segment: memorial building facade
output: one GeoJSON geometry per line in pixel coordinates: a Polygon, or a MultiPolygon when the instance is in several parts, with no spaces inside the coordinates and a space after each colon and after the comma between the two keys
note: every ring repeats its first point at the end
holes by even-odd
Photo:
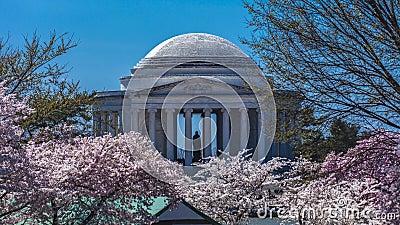
{"type": "MultiPolygon", "coordinates": [[[[173,37],[161,43],[153,49],[131,69],[131,74],[120,78],[121,90],[97,92],[96,98],[99,103],[94,109],[94,130],[97,136],[107,133],[116,134],[132,131],[140,132],[148,136],[157,150],[171,161],[179,161],[187,165],[211,156],[218,155],[218,151],[240,150],[245,148],[257,150],[257,154],[266,160],[276,156],[293,158],[293,151],[289,144],[275,141],[273,137],[275,122],[278,129],[285,117],[285,111],[281,111],[279,116],[275,118],[276,112],[270,101],[263,105],[261,103],[268,92],[256,91],[259,77],[268,81],[273,79],[263,75],[260,69],[251,58],[235,45],[225,39],[214,35],[201,33],[191,33],[173,37]]],[[[290,108],[298,108],[300,103],[293,103],[290,108]]],[[[279,92],[271,91],[275,96],[279,92]]],[[[274,103],[280,104],[279,100],[274,103]]]]}

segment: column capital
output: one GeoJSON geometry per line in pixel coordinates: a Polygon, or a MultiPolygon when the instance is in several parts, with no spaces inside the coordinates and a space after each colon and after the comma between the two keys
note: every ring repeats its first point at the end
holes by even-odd
{"type": "Polygon", "coordinates": [[[141,110],[137,108],[132,108],[131,107],[130,112],[135,112],[137,113],[141,110]]]}
{"type": "Polygon", "coordinates": [[[155,108],[151,108],[146,110],[151,113],[156,113],[157,111],[157,109],[155,108]]]}
{"type": "Polygon", "coordinates": [[[170,113],[176,112],[174,111],[177,109],[173,108],[165,108],[165,110],[164,108],[165,112],[170,113]]]}
{"type": "Polygon", "coordinates": [[[193,111],[193,109],[191,108],[185,108],[183,109],[184,113],[192,113],[193,111]]]}
{"type": "Polygon", "coordinates": [[[228,113],[232,110],[229,108],[223,108],[222,107],[221,112],[226,113],[228,113]]]}
{"type": "Polygon", "coordinates": [[[239,111],[242,112],[247,112],[249,110],[246,108],[239,108],[239,111]]]}
{"type": "Polygon", "coordinates": [[[211,113],[213,110],[214,109],[208,108],[204,108],[203,111],[205,113],[211,113]]]}

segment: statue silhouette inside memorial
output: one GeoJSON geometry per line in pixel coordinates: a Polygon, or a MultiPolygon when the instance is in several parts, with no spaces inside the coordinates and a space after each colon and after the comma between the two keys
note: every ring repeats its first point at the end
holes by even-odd
{"type": "Polygon", "coordinates": [[[193,162],[200,162],[202,161],[201,146],[201,141],[200,136],[198,132],[199,131],[195,131],[195,133],[192,139],[193,139],[193,162]]]}

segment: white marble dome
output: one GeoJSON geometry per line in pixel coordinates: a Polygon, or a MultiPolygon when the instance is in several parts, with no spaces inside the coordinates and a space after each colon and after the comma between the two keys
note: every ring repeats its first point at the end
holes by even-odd
{"type": "Polygon", "coordinates": [[[144,58],[167,57],[181,57],[185,58],[198,57],[248,57],[241,49],[231,42],[225,39],[218,36],[213,35],[204,33],[189,33],[176,36],[166,40],[158,45],[147,54],[144,58]]]}
{"type": "Polygon", "coordinates": [[[244,86],[243,78],[236,72],[241,71],[244,76],[248,73],[254,75],[262,73],[259,68],[248,55],[244,53],[241,49],[231,42],[225,39],[215,35],[203,33],[188,33],[169,38],[158,45],[154,48],[131,69],[131,76],[121,78],[121,89],[125,90],[133,76],[136,80],[156,80],[155,86],[160,86],[178,82],[195,77],[201,77],[211,79],[216,78],[228,84],[239,86],[244,86]]]}

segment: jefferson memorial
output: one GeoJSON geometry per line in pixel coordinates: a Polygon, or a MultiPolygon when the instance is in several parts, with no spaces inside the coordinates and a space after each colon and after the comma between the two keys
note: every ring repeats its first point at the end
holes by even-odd
{"type": "MultiPolygon", "coordinates": [[[[96,97],[99,103],[94,108],[94,131],[97,136],[108,133],[112,135],[132,131],[136,131],[148,136],[157,150],[166,158],[172,161],[177,161],[186,165],[203,161],[209,157],[219,155],[220,151],[236,152],[242,149],[252,149],[254,153],[258,155],[258,160],[267,160],[274,156],[293,158],[293,151],[289,144],[274,140],[275,129],[279,129],[290,109],[276,110],[280,104],[286,104],[278,98],[285,91],[273,90],[268,86],[273,82],[272,78],[264,75],[261,70],[248,55],[230,41],[214,35],[201,33],[189,33],[170,38],[155,47],[130,70],[130,75],[120,77],[120,90],[97,92],[96,97]]],[[[299,107],[299,102],[290,103],[290,108],[299,107]]]]}

